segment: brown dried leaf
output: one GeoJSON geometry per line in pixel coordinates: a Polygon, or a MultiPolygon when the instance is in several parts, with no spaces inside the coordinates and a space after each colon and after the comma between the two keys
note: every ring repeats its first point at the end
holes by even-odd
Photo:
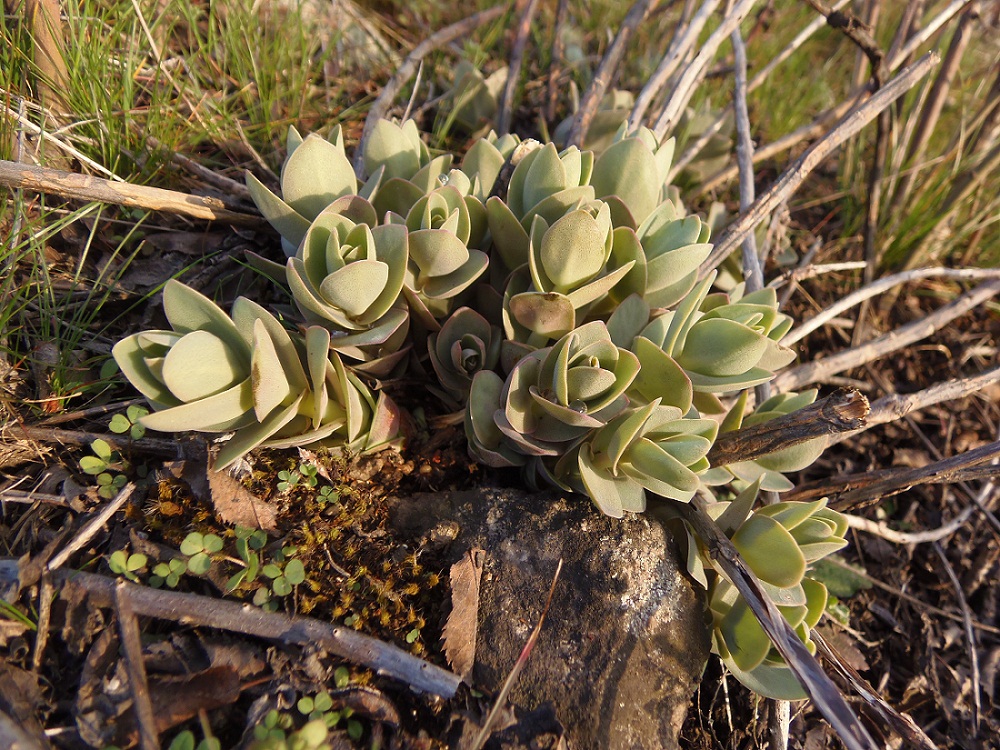
{"type": "Polygon", "coordinates": [[[258,498],[225,471],[208,471],[208,482],[211,494],[211,499],[220,520],[230,524],[268,531],[276,531],[277,509],[272,505],[258,498]]]}
{"type": "Polygon", "coordinates": [[[30,747],[49,747],[42,728],[37,718],[37,708],[45,703],[39,688],[37,675],[7,663],[0,662],[0,710],[18,724],[23,732],[27,734],[34,742],[30,747]]]}
{"type": "Polygon", "coordinates": [[[465,681],[471,674],[475,660],[480,583],[486,553],[480,549],[473,548],[466,553],[461,560],[452,566],[450,573],[452,600],[452,610],[443,629],[444,649],[448,662],[457,674],[465,681]]]}

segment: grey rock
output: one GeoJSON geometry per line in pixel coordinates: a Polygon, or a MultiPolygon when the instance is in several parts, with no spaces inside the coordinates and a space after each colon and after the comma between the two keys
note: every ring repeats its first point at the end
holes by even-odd
{"type": "Polygon", "coordinates": [[[475,491],[421,495],[400,502],[394,511],[397,526],[428,538],[432,529],[446,518],[458,523],[460,529],[451,549],[455,560],[476,546],[487,552],[480,593],[474,686],[494,694],[501,688],[539,617],[560,557],[563,569],[539,640],[511,695],[512,702],[529,713],[550,704],[565,730],[570,749],[585,750],[592,748],[676,748],[681,725],[707,659],[710,645],[703,595],[687,577],[673,536],[654,518],[642,515],[618,520],[603,516],[583,497],[547,492],[484,489],[475,491]]]}

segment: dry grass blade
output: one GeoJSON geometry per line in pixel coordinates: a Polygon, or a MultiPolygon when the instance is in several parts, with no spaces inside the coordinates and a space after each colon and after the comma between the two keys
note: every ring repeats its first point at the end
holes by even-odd
{"type": "Polygon", "coordinates": [[[139,745],[142,750],[159,750],[159,745],[156,721],[149,690],[138,625],[129,594],[129,587],[124,580],[119,580],[114,592],[114,597],[123,654],[139,730],[139,745]]]}
{"type": "Polygon", "coordinates": [[[423,58],[431,52],[462,37],[467,35],[477,28],[501,16],[507,10],[503,5],[492,8],[472,15],[438,31],[416,46],[399,67],[383,88],[367,114],[361,137],[355,151],[353,167],[360,178],[363,173],[363,160],[364,146],[379,120],[386,117],[394,99],[402,88],[415,74],[423,58]]]}
{"type": "Polygon", "coordinates": [[[833,151],[858,132],[881,112],[928,74],[939,58],[937,53],[931,52],[912,65],[902,71],[867,101],[849,112],[834,129],[813,145],[784,171],[775,184],[729,227],[717,241],[711,254],[699,269],[699,276],[704,277],[741,244],[744,238],[780,204],[799,188],[806,177],[833,151]]]}
{"type": "MultiPolygon", "coordinates": [[[[458,676],[392,645],[353,630],[311,618],[267,612],[251,605],[199,595],[146,587],[95,574],[59,569],[52,574],[57,587],[76,585],[82,587],[94,607],[116,607],[116,591],[119,585],[127,588],[131,606],[136,615],[183,623],[187,626],[215,628],[275,641],[287,645],[307,645],[316,646],[405,683],[416,689],[447,698],[453,697],[460,682],[458,676]]],[[[0,562],[0,582],[17,581],[18,562],[4,557],[0,562]]]]}
{"type": "Polygon", "coordinates": [[[191,195],[177,191],[113,181],[91,176],[0,160],[0,184],[9,188],[34,191],[87,201],[96,201],[136,208],[178,214],[204,220],[217,221],[237,226],[260,226],[265,223],[261,217],[229,210],[219,199],[191,195]]]}
{"type": "Polygon", "coordinates": [[[471,750],[480,750],[489,738],[500,711],[506,703],[508,697],[533,650],[539,636],[552,600],[555,589],[564,561],[560,558],[555,571],[548,595],[537,623],[530,635],[516,662],[507,677],[483,725],[471,746],[471,750]]]}
{"type": "Polygon", "coordinates": [[[849,750],[879,750],[879,746],[854,714],[844,696],[810,653],[782,615],[731,542],[707,513],[705,502],[698,496],[690,503],[674,503],[673,506],[707,546],[711,555],[742,596],[769,637],[817,708],[827,720],[849,750]]]}

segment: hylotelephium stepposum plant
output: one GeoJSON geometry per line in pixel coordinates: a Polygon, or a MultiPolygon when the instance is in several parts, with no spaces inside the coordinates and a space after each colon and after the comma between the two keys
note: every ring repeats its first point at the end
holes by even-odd
{"type": "MultiPolygon", "coordinates": [[[[782,472],[803,468],[819,455],[815,442],[733,466],[711,466],[707,456],[718,434],[811,404],[816,392],[778,395],[745,415],[748,389],[768,381],[796,355],[779,342],[793,321],[778,310],[774,290],[712,292],[713,275],[698,280],[698,268],[712,250],[707,225],[667,195],[674,140],[658,143],[651,131],[620,132],[602,154],[490,135],[476,142],[457,169],[450,153],[432,158],[413,121],[398,125],[383,120],[364,144],[365,181],[356,179],[338,126],[327,139],[290,130],[279,198],[248,174],[248,186],[261,212],[281,235],[285,264],[254,257],[254,263],[285,288],[295,307],[283,323],[258,304],[239,297],[229,315],[200,294],[172,280],[163,291],[169,330],[139,332],[117,344],[113,354],[127,378],[145,395],[154,411],[140,421],[147,429],[232,434],[215,459],[222,468],[259,446],[321,445],[360,453],[400,444],[398,407],[367,383],[412,367],[436,376],[443,401],[461,407],[471,456],[492,467],[522,467],[528,482],[586,494],[608,516],[643,512],[651,500],[689,502],[696,493],[721,493],[714,514],[805,643],[826,603],[825,587],[808,576],[810,564],[845,545],[843,519],[822,504],[785,503],[752,509],[759,489],[789,489],[782,472]],[[515,165],[505,186],[497,184],[507,162],[515,165]]],[[[691,534],[687,561],[693,576],[708,590],[716,650],[738,677],[763,695],[800,698],[804,693],[735,590],[691,534]]]]}

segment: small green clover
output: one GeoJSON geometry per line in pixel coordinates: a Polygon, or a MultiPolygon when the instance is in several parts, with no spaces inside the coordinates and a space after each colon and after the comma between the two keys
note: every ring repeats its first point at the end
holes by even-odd
{"type": "Polygon", "coordinates": [[[330,503],[335,503],[339,502],[340,496],[340,492],[332,486],[327,485],[321,488],[318,493],[316,499],[322,505],[326,505],[330,503]]]}
{"type": "Polygon", "coordinates": [[[278,473],[279,482],[276,488],[281,492],[287,492],[297,486],[302,478],[298,471],[292,470],[283,470],[278,473]]]}
{"type": "Polygon", "coordinates": [[[131,405],[127,409],[125,414],[118,413],[113,416],[109,424],[109,429],[116,434],[123,434],[128,432],[132,440],[139,440],[145,435],[145,427],[139,423],[140,419],[149,413],[147,408],[137,405],[131,405]]]}
{"type": "Polygon", "coordinates": [[[99,496],[109,499],[115,496],[127,483],[127,477],[123,474],[112,474],[111,470],[127,470],[128,465],[117,451],[113,451],[109,443],[99,438],[91,442],[90,447],[95,455],[82,457],[79,462],[80,467],[85,473],[96,477],[99,496]]]}
{"type": "Polygon", "coordinates": [[[170,588],[176,588],[182,575],[188,570],[188,562],[181,558],[174,558],[164,563],[159,563],[153,568],[152,573],[149,579],[149,584],[155,588],[160,588],[165,584],[170,588]]]}
{"type": "Polygon", "coordinates": [[[221,750],[221,744],[220,740],[214,737],[206,737],[196,744],[194,734],[189,730],[184,730],[174,738],[168,748],[168,750],[221,750]]]}
{"type": "Polygon", "coordinates": [[[139,579],[137,573],[145,569],[148,559],[146,555],[138,553],[129,554],[123,550],[119,550],[112,553],[108,561],[109,567],[113,573],[124,576],[135,583],[139,583],[139,579]]]}
{"type": "Polygon", "coordinates": [[[297,559],[287,561],[283,569],[275,563],[269,563],[260,570],[267,577],[272,579],[271,588],[276,596],[286,596],[292,593],[293,587],[305,582],[305,570],[302,561],[297,559]]]}
{"type": "Polygon", "coordinates": [[[211,554],[221,551],[224,545],[222,538],[214,534],[202,534],[198,532],[192,532],[181,542],[180,552],[189,557],[187,564],[188,571],[196,575],[202,575],[208,572],[211,566],[211,554]]]}

